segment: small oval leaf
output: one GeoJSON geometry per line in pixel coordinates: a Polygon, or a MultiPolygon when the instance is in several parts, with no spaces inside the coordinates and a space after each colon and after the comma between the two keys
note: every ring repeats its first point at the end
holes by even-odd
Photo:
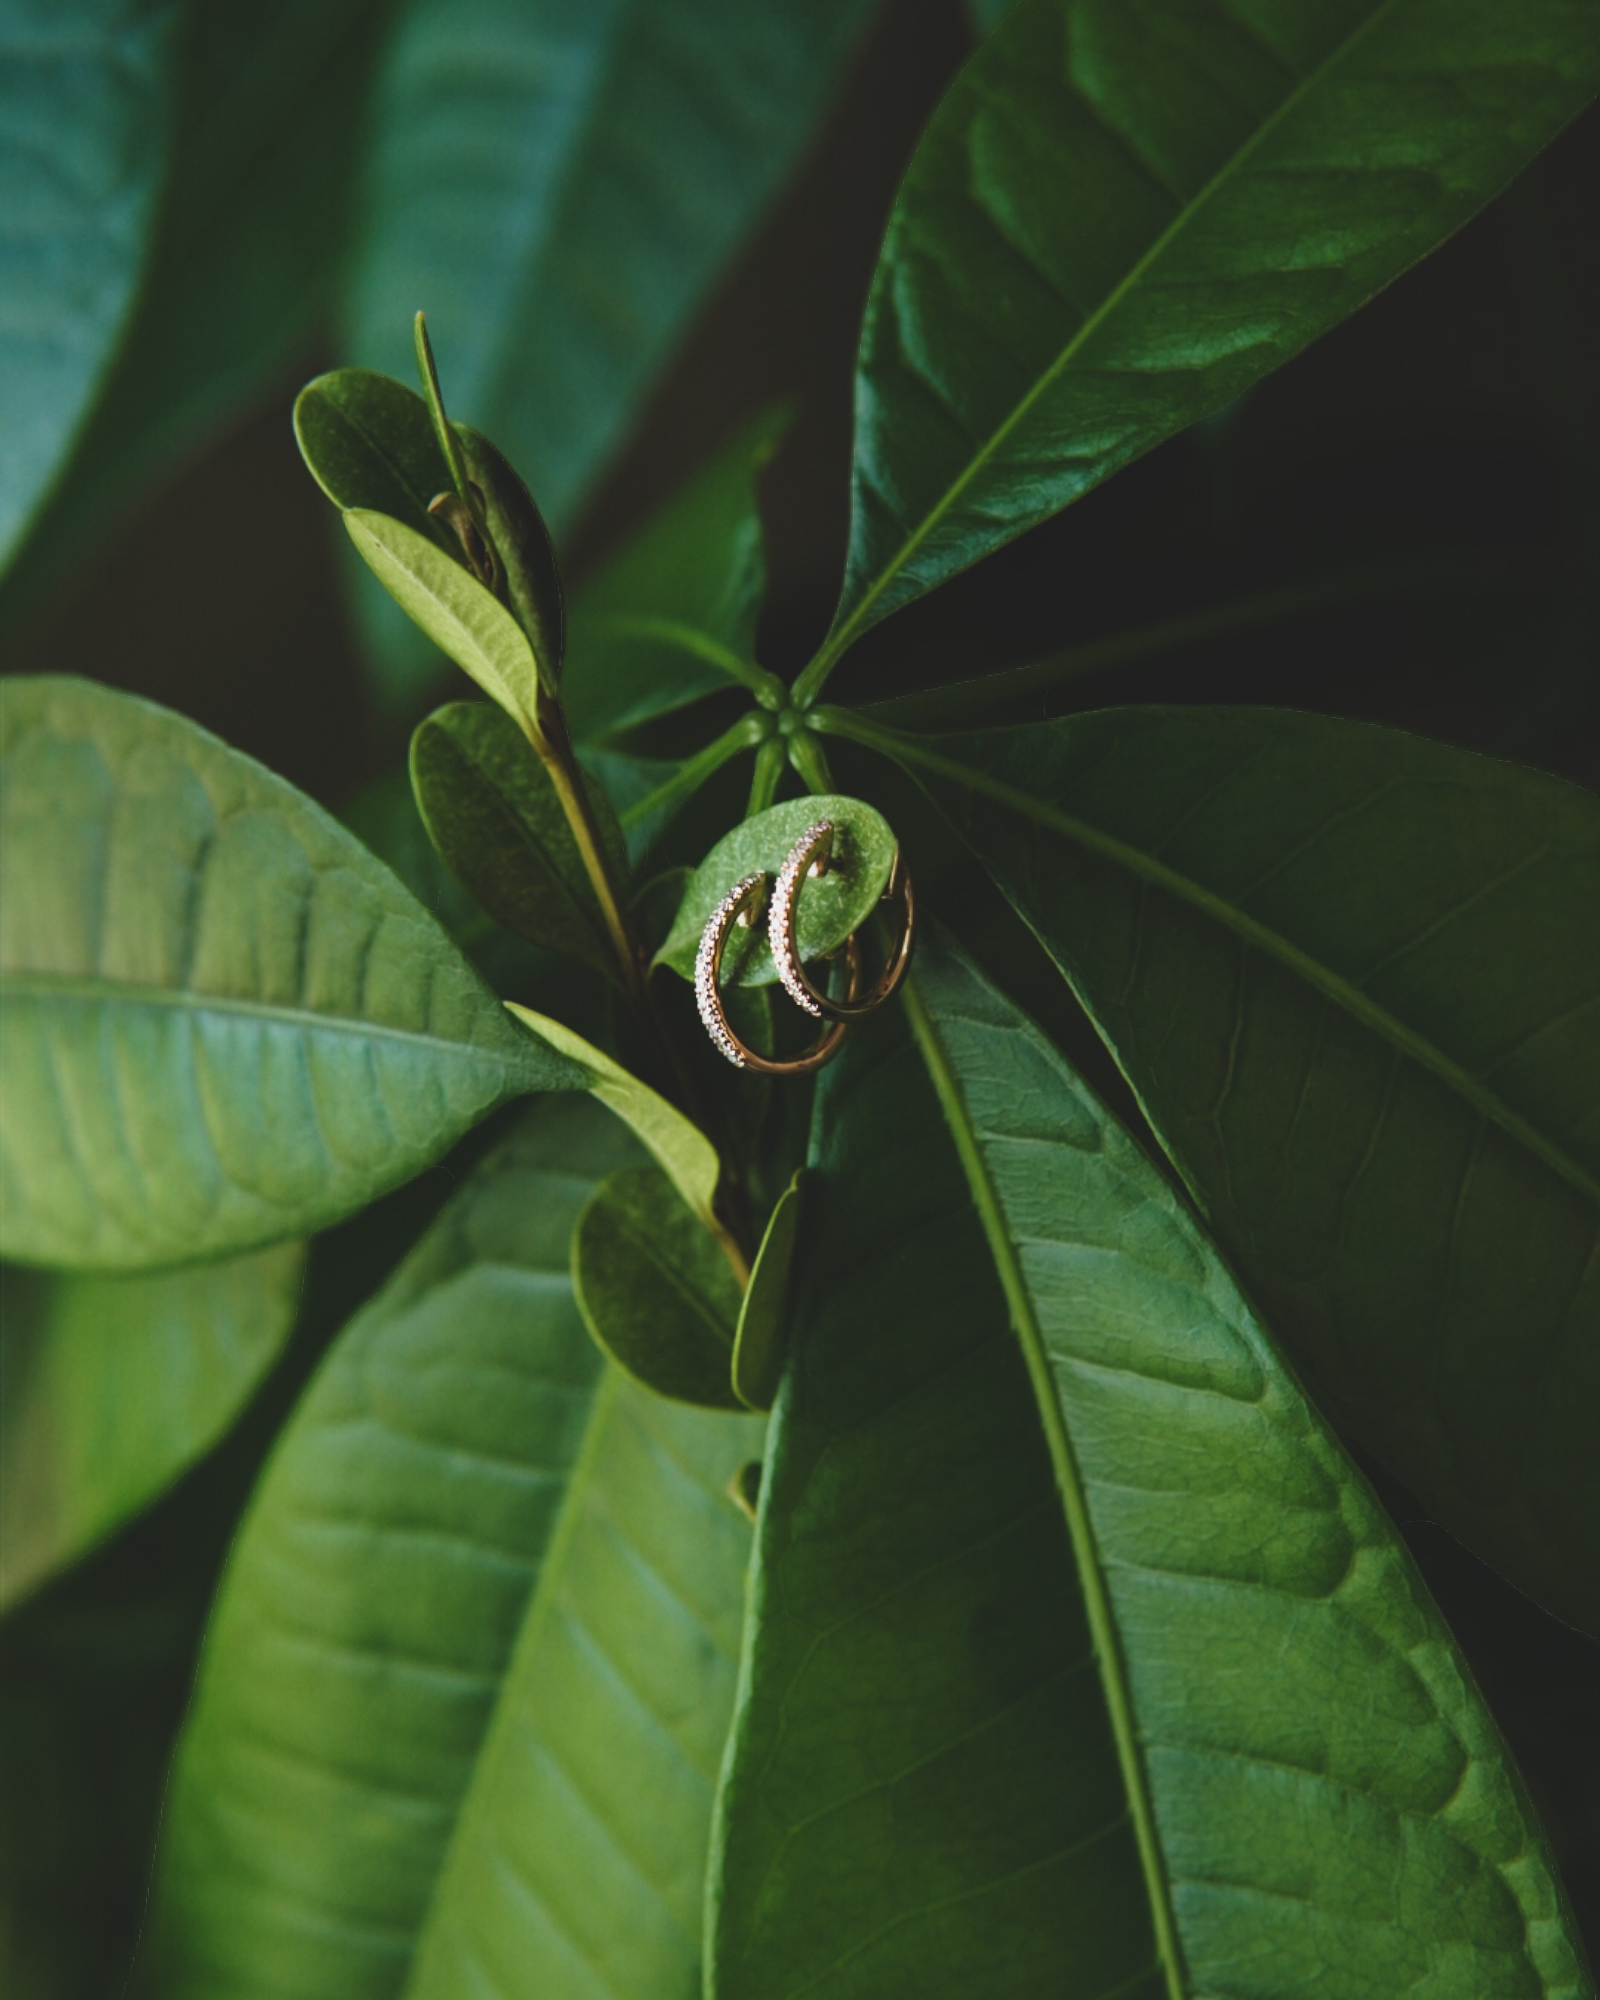
{"type": "MultiPolygon", "coordinates": [[[[717,844],[693,874],[669,936],[655,960],[692,980],[696,953],[705,926],[721,898],[744,876],[760,870],[775,878],[793,847],[811,826],[826,819],[835,825],[834,856],[825,875],[804,882],[797,901],[796,935],[802,958],[808,961],[836,950],[871,915],[887,884],[897,845],[894,833],[882,816],[864,803],[838,794],[789,800],[742,823],[717,844]]],[[[736,925],[730,933],[723,968],[724,984],[766,985],[778,979],[762,924],[747,929],[736,925]]]]}
{"type": "Polygon", "coordinates": [[[346,510],[343,519],[356,548],[386,590],[420,628],[529,732],[537,728],[538,668],[528,640],[510,612],[455,559],[430,538],[387,515],[362,508],[346,510]]]}
{"type": "Polygon", "coordinates": [[[620,1170],[603,1181],[584,1209],[573,1236],[573,1282],[585,1321],[598,1344],[627,1374],[664,1397],[705,1407],[736,1410],[745,1407],[730,1385],[730,1366],[741,1299],[740,1289],[722,1249],[659,1167],[620,1170]]]}
{"type": "Polygon", "coordinates": [[[342,510],[361,509],[384,514],[445,547],[444,532],[428,511],[431,500],[450,485],[449,469],[439,449],[426,404],[415,392],[391,377],[364,369],[344,368],[317,377],[301,390],[294,407],[294,431],[304,462],[325,494],[342,510]]]}
{"type": "MultiPolygon", "coordinates": [[[[435,847],[460,883],[493,919],[523,938],[591,966],[614,980],[618,975],[616,957],[568,820],[544,765],[514,721],[496,705],[462,701],[442,707],[420,724],[412,739],[410,765],[417,804],[435,847]]],[[[603,793],[591,784],[589,797],[619,879],[626,879],[625,843],[603,793]]]]}

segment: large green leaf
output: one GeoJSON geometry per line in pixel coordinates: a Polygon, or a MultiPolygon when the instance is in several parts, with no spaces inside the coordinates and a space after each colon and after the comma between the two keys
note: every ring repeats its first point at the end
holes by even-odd
{"type": "Polygon", "coordinates": [[[897,198],[867,310],[859,367],[851,545],[837,623],[808,685],[868,626],[1065,505],[1151,446],[1230,398],[1357,307],[1468,219],[1600,88],[1600,15],[1589,0],[1531,0],[1510,10],[1496,0],[1256,0],[1246,9],[1206,0],[1019,0],[978,51],[938,110],[897,198]]]}
{"type": "Polygon", "coordinates": [[[697,477],[587,583],[574,602],[572,625],[573,669],[562,691],[572,729],[579,740],[593,740],[669,711],[735,681],[760,684],[753,668],[756,626],[766,583],[765,553],[756,492],[756,475],[774,452],[786,418],[766,416],[745,427],[697,477]]]}
{"type": "Polygon", "coordinates": [[[452,411],[494,436],[556,524],[565,524],[709,285],[780,181],[813,128],[868,8],[864,0],[775,0],[756,8],[735,0],[487,0],[466,17],[448,0],[410,0],[380,83],[363,243],[350,291],[348,344],[359,362],[409,376],[411,313],[425,304],[452,411]]]}
{"type": "Polygon", "coordinates": [[[496,1105],[521,1092],[581,1085],[583,1073],[518,1030],[430,916],[350,834],[293,788],[193,724],[142,700],[72,680],[46,678],[0,685],[0,1189],[5,1253],[26,1262],[132,1269],[225,1253],[317,1229],[420,1171],[496,1105]]]}
{"type": "Polygon", "coordinates": [[[354,2000],[392,1996],[698,1996],[701,1882],[712,1790],[732,1694],[748,1530],[721,1490],[757,1435],[747,1423],[672,1406],[637,1391],[604,1363],[581,1324],[567,1276],[568,1236],[597,1177],[638,1153],[605,1112],[583,1100],[543,1105],[470,1180],[387,1287],[340,1336],[282,1440],[244,1526],[221,1590],[171,1788],[155,1895],[155,1980],[162,1995],[354,2000]]]}
{"type": "Polygon", "coordinates": [[[924,773],[1089,1008],[1251,1292],[1357,1437],[1379,1452],[1460,1536],[1568,1619],[1600,1628],[1600,1461],[1592,1437],[1600,1374],[1600,801],[1546,776],[1385,729],[1280,711],[1138,709],[971,737],[944,746],[982,768],[974,786],[950,762],[924,773]]]}
{"type": "Polygon", "coordinates": [[[127,319],[145,259],[168,134],[170,46],[175,7],[167,0],[130,9],[119,0],[5,0],[0,7],[0,183],[6,190],[0,242],[0,561],[9,553],[54,478],[97,389],[127,319]]]}
{"type": "Polygon", "coordinates": [[[1165,1184],[1040,1034],[933,936],[925,940],[910,1005],[951,1131],[913,1048],[874,1023],[822,1082],[810,1235],[763,1484],[745,1668],[715,1835],[711,1991],[721,2000],[880,1995],[1269,2000],[1312,1991],[1334,2000],[1423,1992],[1448,2000],[1591,1995],[1545,1847],[1506,1750],[1394,1531],[1282,1366],[1217,1258],[1165,1184]]]}
{"type": "Polygon", "coordinates": [[[0,1611],[101,1540],[148,1503],[220,1438],[280,1352],[294,1324],[301,1291],[304,1246],[291,1242],[229,1260],[134,1276],[65,1275],[10,1268],[0,1276],[0,1611]]]}

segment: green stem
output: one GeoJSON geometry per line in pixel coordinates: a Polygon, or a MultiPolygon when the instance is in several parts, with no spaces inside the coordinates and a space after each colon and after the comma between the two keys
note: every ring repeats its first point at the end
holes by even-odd
{"type": "Polygon", "coordinates": [[[652,641],[672,646],[706,662],[753,694],[763,707],[776,711],[788,703],[788,690],[777,676],[748,660],[701,629],[678,620],[646,614],[618,613],[596,617],[593,630],[610,636],[652,641]]]}
{"type": "Polygon", "coordinates": [[[414,344],[417,362],[436,439],[448,466],[456,493],[469,510],[478,526],[482,529],[481,508],[473,508],[467,471],[461,448],[445,411],[437,371],[423,312],[418,310],[414,318],[414,344]]]}
{"type": "Polygon", "coordinates": [[[641,1009],[646,1006],[641,953],[628,920],[625,900],[609,866],[583,774],[574,755],[563,712],[558,703],[541,703],[540,728],[530,739],[545,766],[572,833],[616,955],[625,990],[641,1009]]]}
{"type": "Polygon", "coordinates": [[[743,751],[756,748],[766,740],[771,728],[764,714],[752,712],[743,716],[721,736],[685,762],[673,776],[627,809],[620,817],[624,828],[629,829],[657,814],[672,808],[698,790],[718,769],[743,751]]]}
{"type": "Polygon", "coordinates": [[[1330,575],[1297,581],[1067,648],[1036,662],[865,705],[863,712],[885,722],[916,728],[951,726],[1079,679],[1148,660],[1211,640],[1265,627],[1300,615],[1376,601],[1440,595],[1489,595],[1536,585],[1550,576],[1550,564],[1512,555],[1482,557],[1451,556],[1424,563],[1377,563],[1330,575]]]}
{"type": "Polygon", "coordinates": [[[754,772],[745,817],[750,818],[770,807],[773,802],[780,777],[787,761],[787,749],[782,737],[774,736],[762,744],[756,755],[754,772]]]}
{"type": "Polygon", "coordinates": [[[811,730],[797,730],[786,739],[789,763],[813,795],[825,795],[834,792],[834,787],[825,752],[816,735],[811,730]]]}

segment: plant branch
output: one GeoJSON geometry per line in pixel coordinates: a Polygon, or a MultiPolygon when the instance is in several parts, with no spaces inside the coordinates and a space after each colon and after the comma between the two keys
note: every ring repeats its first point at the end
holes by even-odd
{"type": "Polygon", "coordinates": [[[751,789],[745,815],[748,820],[773,804],[778,783],[787,760],[787,748],[782,738],[775,735],[762,744],[756,756],[751,789]]]}

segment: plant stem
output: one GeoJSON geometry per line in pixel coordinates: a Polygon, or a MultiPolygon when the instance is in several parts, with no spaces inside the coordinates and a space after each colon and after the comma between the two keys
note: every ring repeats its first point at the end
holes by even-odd
{"type": "Polygon", "coordinates": [[[778,782],[787,761],[787,749],[782,737],[773,736],[762,744],[756,756],[751,789],[745,815],[747,819],[767,809],[773,803],[778,782]]]}
{"type": "Polygon", "coordinates": [[[625,989],[638,1006],[645,1005],[641,952],[626,913],[626,904],[612,875],[582,772],[575,756],[563,712],[558,702],[540,701],[539,732],[530,736],[556,791],[598,903],[619,964],[625,989]]]}
{"type": "Polygon", "coordinates": [[[691,795],[722,766],[744,750],[756,748],[766,740],[771,727],[762,714],[750,712],[743,716],[722,735],[685,762],[673,776],[621,814],[621,824],[629,829],[674,806],[691,795]]]}
{"type": "Polygon", "coordinates": [[[796,731],[787,738],[787,750],[790,764],[813,795],[825,795],[833,792],[834,788],[825,752],[815,733],[808,729],[796,731]]]}

